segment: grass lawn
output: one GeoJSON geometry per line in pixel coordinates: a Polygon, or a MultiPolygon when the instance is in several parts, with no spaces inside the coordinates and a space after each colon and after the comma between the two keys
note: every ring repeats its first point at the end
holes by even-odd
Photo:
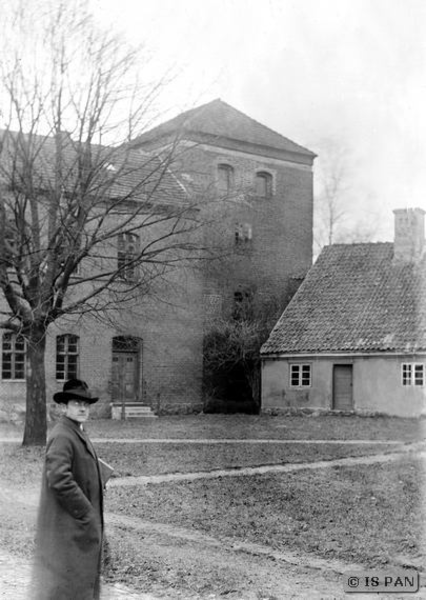
{"type": "MultiPolygon", "coordinates": [[[[111,438],[146,438],[189,439],[211,438],[218,439],[224,438],[241,439],[313,439],[343,440],[347,439],[362,440],[383,440],[418,441],[426,438],[426,420],[388,417],[328,416],[315,417],[309,416],[225,415],[166,416],[155,419],[136,419],[124,421],[102,420],[93,420],[86,423],[92,437],[111,438]]],[[[23,426],[0,423],[0,437],[23,437],[23,426]]]]}
{"type": "Polygon", "coordinates": [[[426,420],[387,417],[323,416],[319,417],[250,415],[201,415],[170,416],[151,419],[129,420],[117,423],[111,420],[92,421],[88,424],[92,437],[113,438],[142,438],[193,439],[207,438],[222,439],[276,439],[280,440],[291,439],[299,440],[312,439],[343,440],[347,439],[362,440],[383,440],[418,441],[426,438],[426,420]]]}
{"type": "Polygon", "coordinates": [[[107,497],[107,509],[143,519],[198,530],[215,537],[223,537],[262,544],[279,551],[290,550],[311,553],[321,557],[360,563],[366,566],[399,564],[402,558],[417,562],[425,555],[424,530],[425,511],[423,497],[425,477],[422,461],[417,458],[404,456],[396,462],[365,466],[337,467],[311,471],[305,470],[290,474],[229,477],[207,480],[149,485],[145,487],[110,488],[107,497]]]}

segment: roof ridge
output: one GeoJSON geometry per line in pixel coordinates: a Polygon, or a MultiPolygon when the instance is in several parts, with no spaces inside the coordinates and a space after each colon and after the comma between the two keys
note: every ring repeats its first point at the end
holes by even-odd
{"type": "Polygon", "coordinates": [[[216,98],[208,102],[183,112],[159,124],[135,138],[131,143],[137,145],[147,140],[168,135],[180,129],[189,133],[197,133],[209,135],[213,135],[218,138],[233,140],[266,148],[275,148],[285,150],[290,153],[306,155],[313,159],[317,156],[314,152],[287,137],[236,108],[220,98],[216,98]],[[214,107],[223,107],[227,111],[238,115],[238,127],[245,126],[244,120],[252,126],[251,138],[244,139],[237,127],[237,134],[226,136],[225,132],[216,126],[212,127],[204,127],[202,121],[197,125],[197,118],[202,120],[204,113],[209,120],[209,109],[213,109],[211,115],[215,117],[214,107]]]}

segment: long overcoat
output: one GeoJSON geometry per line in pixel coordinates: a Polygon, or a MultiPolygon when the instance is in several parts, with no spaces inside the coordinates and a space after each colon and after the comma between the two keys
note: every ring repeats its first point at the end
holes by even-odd
{"type": "Polygon", "coordinates": [[[103,528],[103,491],[98,461],[95,451],[90,441],[77,423],[64,415],[52,430],[47,442],[37,527],[33,594],[34,600],[92,600],[100,597],[100,571],[103,528]]]}

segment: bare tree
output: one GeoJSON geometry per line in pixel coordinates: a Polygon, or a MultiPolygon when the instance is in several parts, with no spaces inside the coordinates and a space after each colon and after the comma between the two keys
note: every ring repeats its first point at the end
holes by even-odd
{"type": "Polygon", "coordinates": [[[336,243],[345,243],[368,242],[373,240],[378,231],[378,217],[370,209],[367,216],[365,213],[360,214],[360,207],[366,204],[364,196],[366,192],[358,185],[354,185],[355,178],[354,161],[352,153],[342,141],[330,138],[319,142],[318,146],[320,147],[316,170],[316,186],[314,220],[314,254],[318,255],[324,245],[336,243]]]}
{"type": "Polygon", "coordinates": [[[204,379],[205,393],[208,399],[206,409],[215,411],[215,407],[231,412],[230,407],[239,410],[241,406],[251,412],[259,412],[261,402],[260,355],[261,346],[267,339],[273,327],[299,285],[293,282],[293,289],[289,290],[285,297],[275,297],[271,294],[266,298],[254,289],[246,293],[242,292],[236,299],[232,312],[224,315],[213,317],[206,327],[203,356],[204,360],[204,379]]]}
{"type": "Polygon", "coordinates": [[[94,314],[107,319],[110,312],[124,309],[151,292],[156,281],[164,280],[170,270],[183,261],[199,257],[198,214],[182,187],[169,171],[177,148],[172,147],[160,157],[147,155],[132,149],[126,142],[142,131],[143,125],[149,125],[149,110],[164,82],[141,84],[139,54],[116,37],[96,29],[82,0],[43,3],[31,29],[28,22],[28,4],[10,14],[14,35],[1,66],[0,95],[3,100],[5,127],[1,134],[0,161],[0,284],[4,299],[0,304],[0,326],[26,342],[26,417],[23,445],[44,445],[46,436],[46,387],[44,363],[47,331],[51,323],[65,316],[94,314]]]}
{"type": "Polygon", "coordinates": [[[349,156],[343,145],[333,140],[328,140],[322,144],[323,149],[317,161],[317,191],[315,201],[315,219],[314,242],[317,251],[327,244],[331,244],[335,241],[335,237],[340,225],[344,222],[348,212],[347,197],[349,190],[349,156]]]}

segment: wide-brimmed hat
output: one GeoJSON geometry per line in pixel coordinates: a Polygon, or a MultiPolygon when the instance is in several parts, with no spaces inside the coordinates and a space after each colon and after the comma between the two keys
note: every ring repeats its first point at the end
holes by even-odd
{"type": "Polygon", "coordinates": [[[58,392],[53,395],[53,398],[56,403],[66,403],[72,399],[83,400],[91,404],[97,402],[99,398],[93,397],[90,393],[87,385],[84,381],[77,379],[70,379],[64,383],[62,392],[58,392]]]}

